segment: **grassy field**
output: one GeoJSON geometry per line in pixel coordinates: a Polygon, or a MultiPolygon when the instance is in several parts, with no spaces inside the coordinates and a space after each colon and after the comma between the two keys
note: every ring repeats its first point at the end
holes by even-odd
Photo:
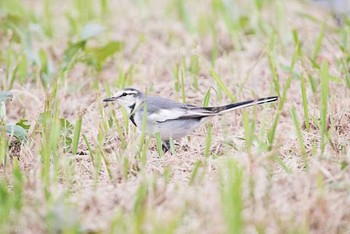
{"type": "Polygon", "coordinates": [[[350,20],[336,21],[330,13],[306,1],[248,0],[227,1],[223,0],[114,0],[0,0],[0,91],[12,91],[13,101],[5,101],[7,111],[0,111],[0,233],[350,233],[350,20]],[[117,105],[107,105],[101,101],[123,87],[133,87],[154,95],[161,95],[178,101],[199,105],[219,105],[260,97],[279,95],[279,102],[234,112],[216,118],[190,136],[177,142],[175,154],[158,155],[156,139],[139,133],[128,120],[126,112],[117,105]],[[28,136],[9,136],[6,125],[14,123],[28,136]]]}

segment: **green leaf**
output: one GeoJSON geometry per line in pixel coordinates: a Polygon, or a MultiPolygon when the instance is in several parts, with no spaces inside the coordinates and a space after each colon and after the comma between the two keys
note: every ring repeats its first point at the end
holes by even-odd
{"type": "Polygon", "coordinates": [[[176,1],[177,12],[180,19],[184,24],[189,31],[192,32],[194,31],[194,26],[192,21],[191,20],[191,14],[186,4],[187,4],[187,1],[181,0],[177,0],[179,1],[176,1]]]}
{"type": "Polygon", "coordinates": [[[64,52],[64,57],[63,66],[64,70],[65,70],[72,65],[71,64],[74,62],[75,57],[79,51],[83,50],[85,46],[86,42],[87,41],[79,41],[79,42],[69,45],[67,49],[64,52]]]}
{"type": "Polygon", "coordinates": [[[342,161],[340,165],[341,165],[341,170],[345,170],[343,169],[347,168],[348,164],[346,161],[342,161]]]}
{"type": "Polygon", "coordinates": [[[54,67],[52,62],[46,52],[42,49],[39,51],[40,67],[40,77],[43,87],[47,88],[53,81],[55,77],[54,76],[54,67]]]}
{"type": "Polygon", "coordinates": [[[162,147],[162,141],[160,135],[160,133],[158,132],[155,133],[156,143],[156,147],[160,158],[163,154],[162,147]]]}
{"type": "Polygon", "coordinates": [[[73,140],[72,137],[74,128],[73,124],[72,124],[66,119],[62,119],[64,118],[58,120],[60,120],[60,136],[63,137],[63,146],[66,151],[70,150],[72,145],[73,140]]]}
{"type": "Polygon", "coordinates": [[[74,156],[77,152],[79,140],[81,131],[82,123],[82,114],[79,114],[78,118],[75,125],[73,137],[72,152],[74,156]]]}
{"type": "Polygon", "coordinates": [[[307,157],[305,145],[304,142],[305,142],[304,138],[303,140],[302,129],[300,125],[300,121],[299,120],[296,112],[296,108],[294,106],[291,108],[291,112],[292,118],[296,132],[297,137],[300,149],[304,161],[304,165],[306,169],[308,167],[307,162],[307,157]]]}
{"type": "Polygon", "coordinates": [[[20,121],[15,124],[18,126],[19,126],[28,131],[31,125],[30,125],[29,121],[25,119],[21,119],[20,121]]]}
{"type": "Polygon", "coordinates": [[[212,69],[211,68],[210,73],[211,75],[218,85],[226,94],[231,100],[231,101],[235,101],[235,97],[233,95],[224,83],[217,73],[212,69]]]}
{"type": "Polygon", "coordinates": [[[79,41],[79,42],[69,45],[69,47],[65,50],[64,55],[64,61],[67,62],[71,60],[72,58],[79,50],[84,49],[86,42],[87,41],[79,41]]]}
{"type": "Polygon", "coordinates": [[[120,41],[112,41],[101,47],[86,48],[86,52],[97,62],[97,65],[101,65],[106,59],[112,56],[117,52],[121,51],[124,46],[124,43],[120,41]]]}
{"type": "Polygon", "coordinates": [[[208,89],[205,96],[203,103],[203,106],[207,107],[209,105],[210,95],[211,97],[210,90],[211,89],[208,89]]]}
{"type": "Polygon", "coordinates": [[[329,71],[329,65],[327,62],[323,62],[320,71],[319,76],[321,80],[321,107],[320,111],[321,111],[320,115],[321,131],[321,152],[323,153],[325,149],[325,147],[329,138],[328,130],[327,126],[328,106],[329,94],[330,96],[329,87],[330,76],[329,71]]]}
{"type": "Polygon", "coordinates": [[[12,124],[8,124],[10,125],[6,125],[6,132],[8,135],[12,135],[16,137],[18,140],[22,141],[26,141],[27,137],[27,131],[23,128],[20,126],[12,124]]]}
{"type": "Polygon", "coordinates": [[[329,75],[329,81],[333,82],[337,84],[342,84],[343,82],[343,80],[341,78],[334,76],[329,75]]]}
{"type": "Polygon", "coordinates": [[[67,119],[61,118],[60,120],[60,124],[61,130],[67,132],[72,133],[74,128],[73,124],[68,121],[67,119]]]}

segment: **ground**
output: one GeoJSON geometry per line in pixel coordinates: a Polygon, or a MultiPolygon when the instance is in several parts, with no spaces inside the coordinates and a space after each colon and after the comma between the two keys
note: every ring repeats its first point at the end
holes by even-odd
{"type": "Polygon", "coordinates": [[[0,73],[0,90],[11,90],[14,95],[13,101],[7,103],[7,120],[14,123],[24,120],[28,128],[28,140],[20,145],[12,137],[9,152],[1,140],[0,188],[0,231],[10,233],[85,232],[98,233],[348,233],[350,229],[350,167],[350,24],[347,18],[340,22],[326,9],[304,1],[271,1],[177,0],[102,1],[84,0],[65,1],[0,0],[0,73]],[[158,154],[156,138],[142,135],[128,120],[124,110],[116,104],[106,104],[101,101],[123,87],[134,87],[148,94],[158,95],[195,105],[223,105],[232,102],[277,95],[279,102],[229,113],[215,118],[189,136],[176,142],[175,153],[158,154]]]}

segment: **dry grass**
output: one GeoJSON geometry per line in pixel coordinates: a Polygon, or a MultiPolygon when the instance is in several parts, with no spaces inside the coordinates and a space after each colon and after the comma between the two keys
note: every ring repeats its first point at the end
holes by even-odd
{"type": "MultiPolygon", "coordinates": [[[[212,8],[215,1],[184,1],[191,23],[181,20],[176,12],[178,1],[109,1],[109,13],[94,20],[107,28],[102,37],[88,41],[89,47],[113,40],[119,40],[125,43],[123,50],[105,62],[101,71],[83,62],[78,62],[68,71],[66,79],[58,79],[58,92],[51,103],[58,104],[59,117],[75,123],[79,113],[83,115],[82,133],[90,144],[92,153],[81,136],[77,156],[62,149],[62,136],[50,164],[49,182],[45,184],[43,172],[42,146],[46,144],[43,125],[38,119],[54,88],[44,89],[35,72],[28,73],[25,81],[15,80],[12,88],[15,98],[8,106],[8,118],[14,122],[26,118],[31,124],[28,144],[23,145],[18,159],[23,179],[22,209],[9,213],[5,223],[0,222],[3,232],[23,233],[70,232],[165,233],[226,233],[347,233],[350,229],[350,177],[350,91],[345,82],[345,77],[350,72],[341,68],[341,61],[346,61],[349,70],[349,51],[341,52],[339,44],[343,32],[349,32],[349,24],[338,29],[331,17],[320,9],[298,1],[279,2],[271,1],[264,3],[261,10],[257,10],[251,2],[237,1],[237,14],[250,17],[248,25],[237,29],[239,49],[223,18],[214,14],[212,8]],[[176,67],[185,70],[184,88],[187,103],[201,105],[207,90],[211,88],[211,106],[231,102],[211,76],[211,68],[217,73],[237,100],[273,95],[277,93],[272,79],[269,55],[275,64],[282,92],[288,78],[294,75],[286,95],[287,99],[281,111],[272,148],[267,147],[267,134],[278,111],[278,103],[244,111],[250,121],[256,124],[251,148],[247,150],[242,110],[212,120],[213,131],[209,157],[204,156],[207,134],[206,127],[201,128],[188,138],[179,141],[176,155],[158,156],[154,139],[150,140],[146,157],[138,155],[139,133],[129,122],[128,132],[119,106],[103,106],[101,100],[109,95],[108,86],[113,90],[120,86],[121,77],[128,76],[126,83],[143,91],[182,101],[182,90],[176,91],[175,74],[176,67]],[[329,139],[322,154],[321,149],[321,127],[319,123],[321,107],[320,71],[310,61],[324,24],[325,35],[315,61],[329,64],[329,74],[339,78],[340,82],[330,82],[327,118],[329,139]],[[302,97],[298,75],[304,77],[312,76],[317,82],[314,93],[307,79],[306,93],[310,118],[310,130],[305,129],[302,97]],[[298,32],[303,52],[292,73],[288,69],[295,50],[292,30],[298,32]],[[301,128],[306,154],[301,151],[291,113],[291,107],[295,107],[301,128]],[[199,58],[198,89],[192,84],[197,75],[185,69],[193,57],[199,58]],[[121,126],[127,143],[124,150],[121,146],[123,138],[117,132],[115,123],[106,127],[107,120],[115,114],[121,126]]],[[[40,48],[47,51],[58,71],[69,41],[76,41],[78,37],[71,30],[65,14],[80,15],[69,1],[58,2],[47,1],[51,3],[54,36],[50,39],[36,35],[32,39],[34,52],[40,48]]],[[[11,192],[13,187],[13,162],[0,166],[0,176],[11,192]]],[[[20,51],[20,44],[11,42],[11,35],[2,32],[0,48],[20,51]]],[[[23,1],[25,5],[43,19],[44,1],[23,1]]],[[[6,66],[1,64],[0,88],[6,90],[10,88],[6,75],[6,66]]],[[[14,68],[19,59],[14,58],[10,67],[14,68]]],[[[97,9],[97,2],[87,1],[92,5],[97,9]]]]}

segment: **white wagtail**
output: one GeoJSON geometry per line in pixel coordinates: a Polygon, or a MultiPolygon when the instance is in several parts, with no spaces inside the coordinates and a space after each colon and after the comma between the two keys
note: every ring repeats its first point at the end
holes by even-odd
{"type": "Polygon", "coordinates": [[[162,141],[162,148],[164,153],[170,149],[170,139],[179,139],[189,134],[211,117],[223,114],[230,111],[255,105],[258,105],[277,101],[279,97],[275,96],[240,102],[216,107],[199,107],[192,105],[184,104],[165,98],[157,96],[148,96],[137,90],[132,88],[127,88],[118,92],[113,96],[102,101],[107,102],[112,102],[116,101],[128,111],[129,118],[134,125],[140,129],[142,129],[144,119],[145,123],[145,133],[150,134],[159,133],[162,141]]]}

